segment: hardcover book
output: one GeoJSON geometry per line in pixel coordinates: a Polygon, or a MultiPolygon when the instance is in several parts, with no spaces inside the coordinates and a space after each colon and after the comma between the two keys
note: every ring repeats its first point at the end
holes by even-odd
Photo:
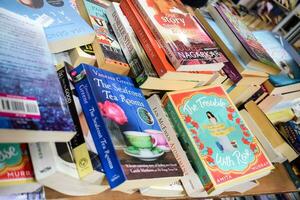
{"type": "Polygon", "coordinates": [[[80,101],[90,129],[92,138],[95,144],[96,149],[100,157],[103,168],[110,186],[116,190],[125,191],[137,189],[143,187],[147,187],[154,184],[168,184],[179,179],[182,175],[182,171],[173,154],[169,149],[165,138],[144,96],[139,88],[135,88],[132,80],[128,77],[119,75],[87,65],[81,64],[71,72],[80,101]]]}
{"type": "Polygon", "coordinates": [[[90,25],[92,26],[96,33],[96,38],[92,45],[96,55],[97,61],[99,67],[115,73],[126,75],[129,73],[129,66],[124,56],[121,48],[115,36],[111,26],[108,20],[106,13],[107,9],[112,3],[104,0],[78,0],[79,10],[81,14],[90,25]]]}
{"type": "Polygon", "coordinates": [[[71,4],[69,0],[49,1],[41,1],[43,0],[28,1],[20,0],[16,1],[4,0],[0,2],[0,7],[4,8],[29,18],[41,24],[44,28],[47,38],[50,50],[53,53],[55,53],[67,50],[83,45],[88,44],[93,42],[95,35],[93,30],[78,14],[74,9],[71,4]]]}
{"type": "Polygon", "coordinates": [[[281,71],[278,75],[270,75],[269,82],[266,86],[269,91],[269,93],[274,94],[280,94],[300,90],[300,61],[299,63],[300,56],[283,37],[278,34],[273,33],[268,31],[257,31],[252,33],[266,50],[272,58],[276,64],[280,67],[281,71]],[[295,51],[295,53],[291,52],[291,55],[288,49],[291,49],[291,51],[295,51]],[[293,57],[294,54],[297,57],[293,57]]]}
{"type": "Polygon", "coordinates": [[[67,107],[61,87],[53,64],[51,55],[48,49],[47,42],[42,27],[35,22],[31,20],[1,8],[0,11],[0,24],[2,28],[0,38],[0,82],[1,86],[0,91],[0,99],[1,103],[0,110],[0,140],[7,143],[20,142],[59,141],[63,142],[68,141],[74,136],[74,125],[67,107]]]}
{"type": "Polygon", "coordinates": [[[295,121],[291,120],[289,121],[280,123],[276,125],[278,128],[280,133],[286,141],[290,142],[289,143],[299,155],[300,153],[300,126],[295,121]]]}
{"type": "Polygon", "coordinates": [[[41,185],[35,181],[34,174],[32,166],[30,157],[28,153],[27,146],[25,143],[20,144],[12,143],[1,143],[0,146],[1,161],[0,166],[0,194],[23,193],[27,193],[32,192],[38,189],[41,185]]]}
{"type": "Polygon", "coordinates": [[[168,58],[177,71],[219,71],[227,60],[216,44],[208,35],[204,29],[186,9],[180,1],[176,0],[167,1],[165,0],[160,1],[152,0],[142,1],[144,0],[135,0],[134,2],[138,7],[141,14],[144,18],[147,24],[151,29],[158,42],[163,48],[168,58]]]}
{"type": "Polygon", "coordinates": [[[232,43],[235,49],[236,49],[246,65],[259,71],[262,71],[271,74],[278,74],[280,71],[279,67],[276,64],[271,57],[257,40],[251,32],[239,18],[233,14],[233,13],[225,4],[221,3],[220,4],[210,5],[208,9],[210,13],[225,34],[232,43]]]}
{"type": "Polygon", "coordinates": [[[273,167],[271,163],[260,146],[257,140],[250,131],[226,93],[219,85],[197,89],[167,93],[163,100],[163,104],[187,153],[195,170],[203,184],[206,191],[210,194],[218,194],[229,188],[244,182],[253,180],[268,174],[273,167]]]}
{"type": "MultiPolygon", "coordinates": [[[[186,83],[182,83],[180,88],[185,85],[187,87],[191,87],[186,85],[189,84],[190,86],[193,82],[194,86],[195,87],[199,85],[203,85],[208,84],[217,78],[218,74],[214,72],[209,71],[187,72],[180,72],[176,71],[167,58],[165,53],[161,47],[157,42],[150,29],[145,22],[143,18],[139,13],[138,9],[134,3],[130,0],[123,0],[120,4],[121,9],[127,18],[130,24],[146,53],[148,57],[152,63],[155,70],[160,78],[166,80],[186,81],[186,83]]],[[[164,83],[158,83],[159,86],[164,83]]]]}

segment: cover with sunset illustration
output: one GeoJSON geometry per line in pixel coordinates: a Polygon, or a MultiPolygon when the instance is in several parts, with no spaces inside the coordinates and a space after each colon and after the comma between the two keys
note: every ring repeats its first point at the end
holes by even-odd
{"type": "Polygon", "coordinates": [[[167,93],[163,101],[164,106],[167,111],[180,139],[182,142],[195,170],[202,182],[206,190],[210,193],[219,193],[232,186],[259,178],[268,174],[273,167],[271,163],[264,153],[259,145],[257,140],[250,131],[226,93],[221,86],[214,86],[201,89],[167,93]]]}
{"type": "Polygon", "coordinates": [[[188,13],[188,12],[180,0],[132,0],[137,6],[141,14],[144,18],[147,24],[151,29],[158,42],[163,48],[168,58],[177,71],[219,71],[227,60],[217,45],[207,34],[204,29],[192,15],[188,13]]]}
{"type": "Polygon", "coordinates": [[[71,72],[83,111],[99,156],[107,179],[111,188],[121,191],[125,191],[132,190],[157,184],[169,184],[179,179],[182,175],[182,171],[177,161],[169,147],[168,143],[152,111],[140,89],[135,87],[132,79],[128,77],[115,74],[89,65],[81,64],[71,72]]]}

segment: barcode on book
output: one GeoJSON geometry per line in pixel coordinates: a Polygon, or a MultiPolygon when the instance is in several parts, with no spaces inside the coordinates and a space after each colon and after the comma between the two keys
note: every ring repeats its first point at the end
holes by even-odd
{"type": "Polygon", "coordinates": [[[35,118],[40,118],[40,111],[39,109],[37,100],[33,98],[29,98],[17,96],[1,95],[0,96],[0,116],[9,117],[16,117],[35,118]]]}

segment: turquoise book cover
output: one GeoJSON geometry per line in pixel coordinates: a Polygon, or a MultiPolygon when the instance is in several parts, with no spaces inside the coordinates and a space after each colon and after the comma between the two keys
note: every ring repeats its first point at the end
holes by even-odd
{"type": "Polygon", "coordinates": [[[215,86],[202,89],[198,89],[168,93],[168,96],[184,127],[186,133],[182,136],[191,141],[191,143],[196,151],[200,160],[208,175],[211,182],[215,186],[226,184],[246,176],[249,181],[254,176],[258,174],[263,170],[270,170],[272,165],[260,147],[257,140],[246,126],[240,115],[235,107],[228,97],[225,91],[219,86],[215,86]]]}
{"type": "Polygon", "coordinates": [[[2,0],[0,3],[0,7],[4,8],[11,11],[29,18],[40,23],[44,28],[51,52],[55,53],[63,51],[83,45],[90,43],[93,41],[95,35],[93,29],[80,17],[76,11],[72,6],[72,0],[2,0]]]}

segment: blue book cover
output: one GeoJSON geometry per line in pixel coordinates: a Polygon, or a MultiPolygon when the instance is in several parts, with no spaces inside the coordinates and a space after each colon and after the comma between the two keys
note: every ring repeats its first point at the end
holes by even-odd
{"type": "Polygon", "coordinates": [[[270,75],[269,78],[270,82],[276,87],[286,86],[300,82],[300,65],[299,61],[300,57],[297,53],[291,55],[288,51],[288,49],[292,49],[291,45],[281,36],[268,31],[257,31],[253,33],[257,39],[263,46],[276,63],[281,69],[281,72],[277,75],[270,75]],[[297,56],[292,58],[292,55],[297,56]]]}
{"type": "Polygon", "coordinates": [[[51,141],[60,141],[62,142],[70,140],[74,134],[74,127],[55,68],[52,62],[52,58],[47,46],[47,42],[42,27],[31,20],[11,12],[4,9],[0,9],[0,24],[1,28],[0,43],[0,118],[0,133],[2,142],[8,142],[9,138],[15,142],[19,141],[26,142],[51,141]]]}
{"type": "Polygon", "coordinates": [[[40,23],[44,28],[47,38],[51,52],[55,53],[63,51],[83,45],[87,44],[92,43],[95,35],[93,30],[78,14],[73,7],[70,0],[4,0],[0,0],[0,7],[7,9],[11,11],[27,17],[40,23]]]}
{"type": "MultiPolygon", "coordinates": [[[[100,159],[107,178],[112,188],[116,187],[126,181],[131,180],[176,177],[182,176],[182,171],[169,147],[166,139],[160,128],[160,127],[140,89],[135,87],[132,79],[128,77],[115,74],[89,65],[81,64],[76,69],[71,72],[79,98],[97,150],[100,156],[100,159]]],[[[134,187],[142,187],[135,184],[134,187]]]]}

